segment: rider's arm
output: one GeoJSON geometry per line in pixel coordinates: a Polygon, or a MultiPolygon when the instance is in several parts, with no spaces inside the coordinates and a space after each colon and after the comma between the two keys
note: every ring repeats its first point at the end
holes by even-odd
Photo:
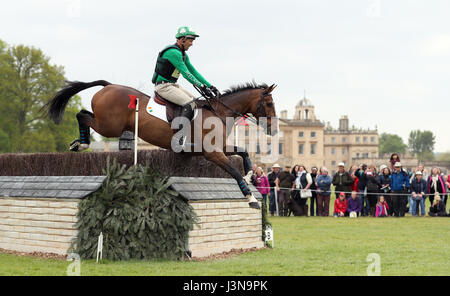
{"type": "Polygon", "coordinates": [[[203,83],[196,78],[188,69],[186,65],[183,61],[182,55],[180,51],[175,49],[169,49],[164,53],[163,57],[169,60],[172,64],[182,75],[182,76],[192,84],[201,87],[203,83]]]}
{"type": "Polygon", "coordinates": [[[196,70],[190,62],[190,60],[188,56],[186,58],[186,65],[188,69],[196,78],[198,80],[204,84],[208,87],[212,86],[211,85],[200,73],[196,70]]]}

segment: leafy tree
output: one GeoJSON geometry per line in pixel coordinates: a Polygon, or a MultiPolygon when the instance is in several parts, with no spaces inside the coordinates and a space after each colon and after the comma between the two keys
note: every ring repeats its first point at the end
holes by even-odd
{"type": "Polygon", "coordinates": [[[9,145],[0,145],[3,152],[38,152],[67,151],[68,144],[78,136],[78,126],[75,115],[81,108],[81,98],[77,95],[69,101],[63,121],[60,125],[56,125],[48,118],[39,112],[43,105],[54,96],[57,91],[64,85],[64,72],[63,67],[50,64],[50,59],[39,49],[22,45],[14,46],[9,46],[0,40],[0,115],[0,126],[9,139],[9,145]]]}
{"type": "Polygon", "coordinates": [[[437,161],[446,162],[450,162],[450,151],[446,151],[448,152],[440,153],[439,154],[436,158],[437,161]]]}
{"type": "Polygon", "coordinates": [[[407,145],[404,143],[402,138],[396,134],[382,133],[379,138],[379,154],[392,153],[403,153],[406,151],[407,145]]]}
{"type": "Polygon", "coordinates": [[[408,142],[408,146],[410,151],[418,156],[419,160],[431,160],[435,158],[433,153],[435,142],[435,137],[431,131],[425,131],[415,130],[410,132],[408,142]]]}
{"type": "Polygon", "coordinates": [[[1,129],[0,130],[0,153],[2,153],[10,151],[10,142],[9,135],[1,129]]]}

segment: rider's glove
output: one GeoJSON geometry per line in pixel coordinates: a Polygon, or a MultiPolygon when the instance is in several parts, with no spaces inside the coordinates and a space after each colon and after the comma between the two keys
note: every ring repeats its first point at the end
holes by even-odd
{"type": "Polygon", "coordinates": [[[210,88],[209,88],[205,85],[203,84],[201,88],[201,89],[203,93],[206,98],[210,99],[215,97],[214,93],[212,92],[210,88]]]}
{"type": "Polygon", "coordinates": [[[209,88],[218,98],[221,94],[220,91],[214,86],[212,84],[209,88]]]}

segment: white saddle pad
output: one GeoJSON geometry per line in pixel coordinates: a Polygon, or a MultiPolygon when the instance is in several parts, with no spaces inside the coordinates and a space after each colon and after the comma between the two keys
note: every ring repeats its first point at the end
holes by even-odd
{"type": "MultiPolygon", "coordinates": [[[[166,107],[167,106],[158,104],[154,99],[154,97],[151,97],[148,102],[147,106],[146,107],[147,113],[164,121],[168,123],[167,117],[166,114],[166,107]]],[[[198,110],[199,109],[195,109],[193,119],[197,118],[198,110]]]]}

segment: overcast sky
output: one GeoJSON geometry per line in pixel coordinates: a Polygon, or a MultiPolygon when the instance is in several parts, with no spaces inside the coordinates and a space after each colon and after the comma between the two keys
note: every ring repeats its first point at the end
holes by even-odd
{"type": "MultiPolygon", "coordinates": [[[[0,11],[0,39],[11,45],[24,44],[41,48],[53,63],[64,66],[68,80],[91,81],[101,79],[134,87],[148,93],[152,92],[151,78],[157,54],[163,47],[174,42],[174,36],[178,27],[184,25],[191,26],[200,36],[188,52],[192,63],[205,78],[222,90],[234,84],[253,80],[279,84],[274,94],[277,112],[287,108],[289,117],[293,116],[294,106],[303,96],[303,90],[316,107],[316,114],[320,120],[329,121],[336,128],[340,115],[349,115],[351,125],[364,128],[378,127],[379,132],[398,133],[407,144],[409,132],[414,129],[431,130],[436,136],[436,152],[450,151],[449,123],[450,95],[450,0],[419,1],[406,0],[288,1],[157,1],[18,0],[3,2],[0,11]]],[[[100,87],[80,92],[85,108],[89,110],[91,97],[100,87]]],[[[183,78],[181,84],[194,91],[183,78]]]]}

